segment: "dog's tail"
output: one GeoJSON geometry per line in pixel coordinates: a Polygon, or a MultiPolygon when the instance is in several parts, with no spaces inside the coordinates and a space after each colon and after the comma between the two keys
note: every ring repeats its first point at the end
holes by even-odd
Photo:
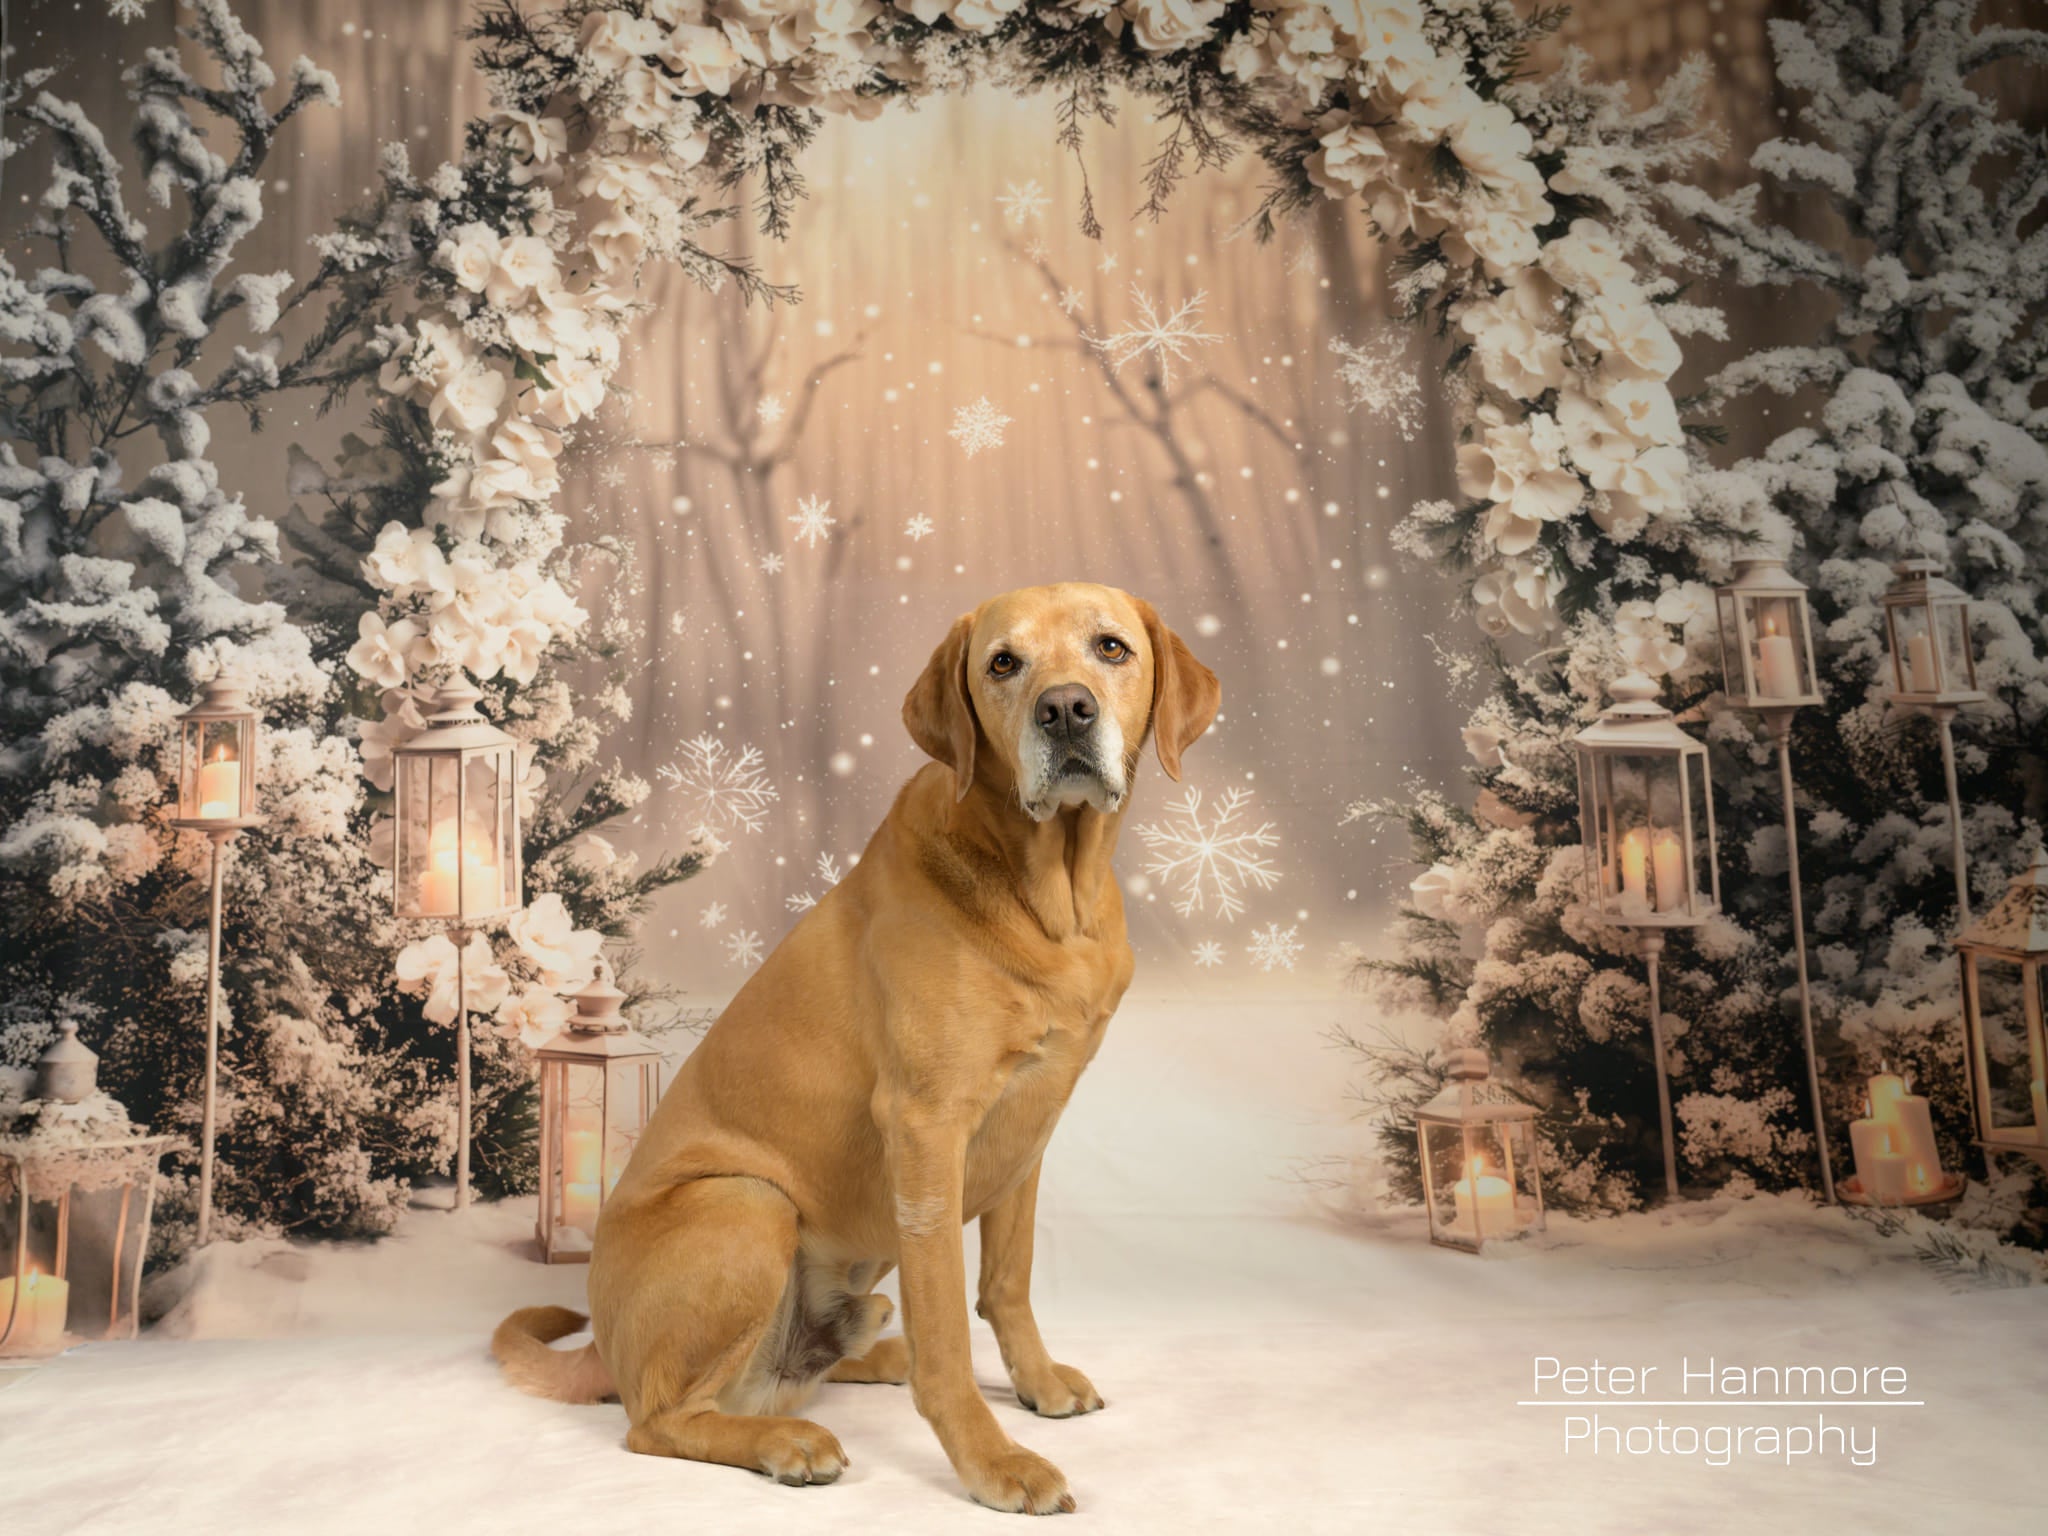
{"type": "Polygon", "coordinates": [[[510,1314],[494,1331],[490,1347],[507,1381],[520,1390],[549,1399],[573,1403],[597,1403],[617,1395],[614,1383],[593,1342],[573,1351],[555,1350],[551,1344],[586,1327],[586,1316],[561,1306],[526,1307],[510,1314]]]}

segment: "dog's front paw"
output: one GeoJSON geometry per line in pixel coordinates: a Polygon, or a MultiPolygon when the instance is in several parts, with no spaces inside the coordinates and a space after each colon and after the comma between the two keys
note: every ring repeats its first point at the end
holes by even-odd
{"type": "Polygon", "coordinates": [[[1062,1418],[1099,1410],[1106,1405],[1085,1374],[1072,1367],[1048,1361],[1039,1371],[1028,1376],[1020,1375],[1015,1384],[1020,1404],[1042,1416],[1062,1418]]]}
{"type": "Polygon", "coordinates": [[[1013,1444],[974,1467],[963,1471],[963,1480],[975,1501],[998,1511],[1045,1514],[1073,1512],[1076,1506],[1062,1473],[1047,1460],[1028,1449],[1013,1444]]]}

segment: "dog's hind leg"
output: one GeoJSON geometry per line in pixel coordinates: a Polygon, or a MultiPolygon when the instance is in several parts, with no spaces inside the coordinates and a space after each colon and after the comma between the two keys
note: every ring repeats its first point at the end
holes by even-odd
{"type": "Polygon", "coordinates": [[[589,1285],[600,1353],[609,1365],[629,1417],[629,1450],[744,1467],[792,1484],[831,1482],[848,1462],[837,1440],[817,1423],[770,1413],[726,1412],[721,1404],[776,1398],[773,1382],[760,1379],[789,1315],[798,1240],[797,1212],[786,1196],[766,1181],[742,1177],[693,1179],[633,1208],[606,1211],[605,1229],[593,1255],[589,1285]]]}

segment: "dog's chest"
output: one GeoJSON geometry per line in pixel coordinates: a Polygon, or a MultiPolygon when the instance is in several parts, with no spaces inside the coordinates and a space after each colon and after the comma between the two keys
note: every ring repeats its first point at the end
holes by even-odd
{"type": "Polygon", "coordinates": [[[968,1146],[965,1196],[966,1214],[976,1216],[1007,1194],[1041,1155],[1080,1075],[1096,1051],[1107,1028],[1112,1008],[1106,1001],[1064,1017],[1048,1014],[1033,1019],[1043,1030],[1016,1059],[995,1102],[990,1107],[968,1146]]]}

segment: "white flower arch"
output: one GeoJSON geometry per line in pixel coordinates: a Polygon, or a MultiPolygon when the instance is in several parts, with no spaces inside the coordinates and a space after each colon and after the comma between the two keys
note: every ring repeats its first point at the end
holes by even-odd
{"type": "Polygon", "coordinates": [[[770,229],[783,230],[800,188],[793,165],[821,113],[872,116],[894,99],[952,90],[976,78],[1060,91],[1064,142],[1088,115],[1106,117],[1112,80],[1160,102],[1174,144],[1202,159],[1213,121],[1252,137],[1277,175],[1266,215],[1324,196],[1356,200],[1404,265],[1397,292],[1459,343],[1471,407],[1456,470],[1469,505],[1439,514],[1455,526],[1480,624],[1494,634],[1551,630],[1570,574],[1685,516],[1685,436],[1669,386],[1680,351],[1658,308],[1669,286],[1640,280],[1619,237],[1574,210],[1596,206],[1602,167],[1544,124],[1518,74],[1524,35],[1500,0],[704,0],[573,0],[536,16],[496,4],[477,26],[498,109],[471,127],[465,159],[418,183],[396,162],[386,180],[410,191],[385,217],[405,219],[422,264],[421,306],[407,326],[388,332],[380,388],[411,414],[433,484],[416,523],[390,521],[363,569],[381,597],[364,618],[350,664],[386,694],[373,775],[405,725],[413,684],[452,668],[517,685],[532,681],[550,645],[576,637],[589,619],[560,579],[565,519],[551,508],[564,443],[599,406],[620,359],[620,329],[645,262],[672,260],[707,282],[761,282],[698,245],[720,190],[757,176],[770,229]]]}

